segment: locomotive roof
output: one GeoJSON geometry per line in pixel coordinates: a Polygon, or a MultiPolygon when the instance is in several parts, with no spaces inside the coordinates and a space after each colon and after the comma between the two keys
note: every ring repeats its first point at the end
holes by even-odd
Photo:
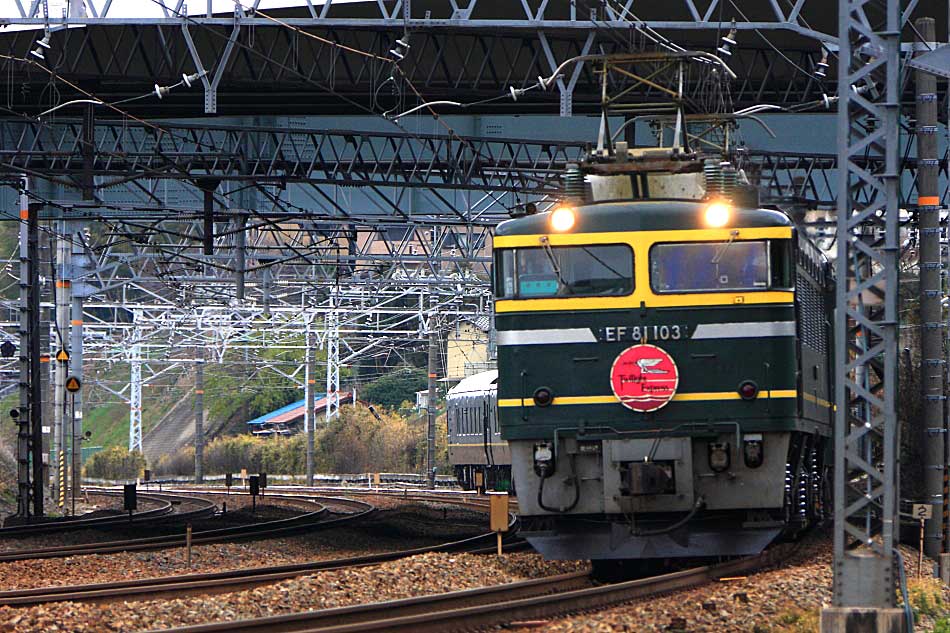
{"type": "MultiPolygon", "coordinates": [[[[704,221],[704,211],[708,203],[696,201],[676,200],[656,200],[634,201],[630,200],[598,203],[577,207],[576,222],[570,233],[580,233],[626,231],[688,230],[709,228],[704,221]]],[[[780,211],[768,209],[735,208],[728,228],[792,226],[792,222],[788,216],[780,211]]],[[[548,222],[551,213],[547,212],[506,221],[497,226],[496,235],[521,235],[546,234],[551,232],[548,222]]]]}
{"type": "Polygon", "coordinates": [[[476,394],[495,389],[498,376],[498,370],[489,370],[465,378],[447,392],[447,397],[476,394]]]}

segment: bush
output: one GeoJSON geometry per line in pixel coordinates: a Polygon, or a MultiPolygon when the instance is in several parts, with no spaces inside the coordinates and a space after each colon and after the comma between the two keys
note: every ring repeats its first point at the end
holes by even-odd
{"type": "Polygon", "coordinates": [[[920,615],[924,615],[933,617],[944,613],[945,607],[943,596],[943,586],[940,580],[932,578],[915,578],[909,580],[907,584],[909,601],[917,621],[920,615]]]}
{"type": "MultiPolygon", "coordinates": [[[[339,416],[328,426],[316,429],[314,447],[315,471],[326,473],[400,472],[420,472],[424,464],[426,423],[424,415],[411,420],[394,412],[377,411],[378,417],[362,404],[341,407],[339,416]]],[[[205,446],[204,469],[207,475],[238,473],[245,468],[249,473],[262,472],[291,475],[305,475],[307,434],[301,433],[290,437],[275,437],[267,438],[243,435],[216,438],[205,446]]],[[[156,475],[192,475],[194,471],[194,448],[188,448],[171,455],[162,456],[155,465],[156,475]]],[[[443,472],[448,472],[444,415],[437,422],[437,459],[443,472]]]]}
{"type": "Polygon", "coordinates": [[[950,618],[941,618],[934,623],[933,633],[950,633],[950,618]]]}
{"type": "Polygon", "coordinates": [[[180,449],[174,453],[162,455],[153,467],[156,475],[194,475],[195,457],[195,451],[193,446],[180,449]]]}
{"type": "Polygon", "coordinates": [[[355,473],[371,471],[386,472],[416,472],[421,466],[420,457],[416,445],[418,435],[424,432],[424,427],[412,423],[404,417],[388,411],[377,411],[378,419],[367,407],[357,405],[341,409],[341,415],[331,422],[330,426],[319,431],[316,443],[317,465],[321,471],[337,473],[355,473]]]}
{"type": "Polygon", "coordinates": [[[804,610],[797,608],[787,611],[779,615],[777,619],[777,627],[776,631],[782,633],[819,633],[820,625],[820,612],[817,610],[804,610]]]}
{"type": "Polygon", "coordinates": [[[425,389],[428,384],[427,371],[413,367],[401,367],[393,370],[367,385],[362,389],[359,395],[362,400],[393,409],[398,407],[405,401],[415,402],[415,392],[425,389]]]}
{"type": "Polygon", "coordinates": [[[146,466],[146,461],[143,455],[137,451],[131,452],[122,447],[112,447],[96,453],[90,457],[85,468],[85,477],[113,480],[129,480],[141,477],[146,466]]]}

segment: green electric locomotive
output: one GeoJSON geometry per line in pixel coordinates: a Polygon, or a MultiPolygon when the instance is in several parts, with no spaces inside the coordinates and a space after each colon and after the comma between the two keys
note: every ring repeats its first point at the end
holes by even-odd
{"type": "Polygon", "coordinates": [[[820,518],[828,507],[833,381],[831,368],[833,281],[827,260],[781,210],[759,208],[756,200],[708,185],[690,198],[591,201],[589,176],[587,200],[501,223],[494,239],[499,415],[502,435],[509,443],[523,534],[545,557],[602,560],[744,555],[758,552],[779,535],[799,530],[820,518]]]}

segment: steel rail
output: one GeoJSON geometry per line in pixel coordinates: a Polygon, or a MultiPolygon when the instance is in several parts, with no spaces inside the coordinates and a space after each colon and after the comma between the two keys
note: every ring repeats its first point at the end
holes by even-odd
{"type": "MultiPolygon", "coordinates": [[[[388,488],[377,489],[316,486],[282,486],[274,488],[281,494],[289,496],[304,496],[312,494],[341,494],[363,496],[378,496],[410,501],[442,503],[464,507],[485,508],[489,506],[489,497],[477,495],[473,493],[452,493],[444,491],[435,491],[388,488]]],[[[248,495],[243,489],[232,489],[229,493],[217,486],[206,486],[195,488],[174,488],[169,490],[181,492],[222,495],[226,494],[235,495],[248,495]]],[[[515,505],[518,500],[514,497],[510,497],[510,503],[515,505]]]]}
{"type": "MultiPolygon", "coordinates": [[[[486,496],[478,496],[471,493],[459,493],[455,494],[442,491],[412,491],[405,489],[352,489],[309,487],[284,487],[280,488],[282,494],[286,496],[306,497],[315,493],[325,493],[330,492],[372,497],[376,496],[387,497],[401,500],[452,505],[479,512],[488,512],[490,508],[490,499],[486,496]]],[[[247,495],[248,493],[241,491],[222,492],[219,488],[209,487],[182,489],[189,491],[199,491],[203,494],[214,494],[247,495]]],[[[514,529],[518,520],[516,514],[518,507],[516,498],[511,498],[509,509],[509,535],[514,529]]]]}
{"type": "MultiPolygon", "coordinates": [[[[179,597],[184,594],[203,594],[229,592],[323,571],[372,565],[426,553],[462,551],[475,554],[490,554],[496,551],[495,546],[481,546],[494,539],[494,532],[440,544],[405,550],[338,559],[255,568],[248,568],[206,573],[159,577],[80,585],[44,587],[0,592],[0,606],[30,606],[54,602],[69,601],[107,602],[123,600],[140,600],[173,595],[179,597]]],[[[505,544],[505,551],[515,551],[525,548],[527,544],[519,542],[505,544]]],[[[346,520],[359,515],[348,515],[335,520],[346,520]]]]}
{"type": "MultiPolygon", "coordinates": [[[[131,517],[126,514],[102,517],[75,518],[7,526],[0,528],[0,538],[11,535],[30,534],[41,532],[57,532],[108,527],[117,524],[127,526],[132,522],[138,522],[146,518],[151,520],[174,513],[174,502],[170,499],[177,498],[173,495],[165,495],[161,493],[144,493],[139,495],[139,499],[159,502],[158,507],[134,513],[131,517]]],[[[110,492],[95,492],[93,496],[117,496],[122,493],[110,492]]]]}
{"type": "Polygon", "coordinates": [[[500,625],[520,620],[546,619],[576,612],[592,610],[654,595],[691,588],[726,576],[748,573],[779,563],[785,557],[773,550],[759,555],[710,566],[700,567],[644,579],[546,594],[519,597],[526,588],[521,582],[492,587],[482,595],[480,590],[472,590],[326,610],[166,629],[165,633],[209,633],[223,631],[235,633],[277,632],[350,633],[377,631],[418,633],[469,630],[500,625]],[[472,605],[474,599],[480,603],[472,605]]]}
{"type": "Polygon", "coordinates": [[[588,572],[581,571],[526,581],[489,586],[455,592],[429,595],[380,603],[359,604],[345,607],[259,618],[251,620],[218,622],[177,628],[171,630],[192,633],[257,633],[263,631],[278,633],[304,631],[327,625],[337,626],[372,623],[383,609],[387,609],[393,617],[402,617],[427,614],[439,610],[446,604],[451,604],[452,608],[473,607],[489,604],[493,602],[530,598],[575,590],[591,584],[588,572]]]}
{"type": "MultiPolygon", "coordinates": [[[[375,507],[370,504],[352,500],[333,498],[309,497],[317,508],[311,512],[284,519],[239,526],[193,532],[192,545],[199,545],[219,542],[279,536],[315,529],[323,529],[345,521],[365,516],[374,511],[375,507]],[[339,505],[363,505],[362,511],[327,520],[321,520],[328,511],[320,500],[339,505]]],[[[151,550],[185,546],[186,536],[181,534],[121,540],[101,543],[74,545],[14,552],[0,552],[0,562],[122,552],[151,550]]],[[[292,497],[293,501],[302,501],[302,497],[292,497]]],[[[272,495],[272,498],[280,499],[282,495],[272,495]]]]}
{"type": "MultiPolygon", "coordinates": [[[[469,491],[460,491],[421,489],[406,487],[382,487],[376,488],[336,486],[275,486],[274,488],[282,493],[297,491],[319,493],[340,493],[362,495],[372,495],[391,496],[413,500],[429,500],[466,503],[479,502],[488,503],[488,496],[469,491]]],[[[515,502],[516,498],[512,495],[510,499],[515,502]]]]}

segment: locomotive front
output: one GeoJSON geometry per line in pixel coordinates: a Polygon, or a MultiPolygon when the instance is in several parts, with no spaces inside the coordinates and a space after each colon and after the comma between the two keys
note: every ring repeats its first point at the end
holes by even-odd
{"type": "Polygon", "coordinates": [[[511,448],[513,479],[517,483],[523,535],[548,558],[631,559],[734,555],[757,553],[784,530],[813,521],[823,510],[822,493],[831,416],[827,309],[830,296],[826,266],[817,250],[798,236],[786,214],[776,211],[697,201],[648,200],[589,204],[508,221],[498,227],[494,243],[497,339],[499,368],[498,401],[502,434],[511,448]]]}

